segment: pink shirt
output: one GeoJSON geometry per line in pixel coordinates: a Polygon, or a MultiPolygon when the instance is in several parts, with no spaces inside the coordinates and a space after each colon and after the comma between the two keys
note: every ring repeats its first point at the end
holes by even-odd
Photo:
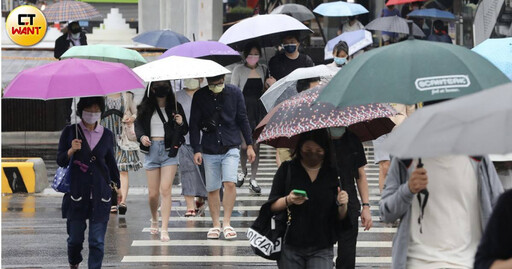
{"type": "Polygon", "coordinates": [[[82,129],[85,137],[92,151],[98,143],[102,136],[104,131],[104,127],[102,125],[98,124],[97,124],[95,129],[91,131],[90,130],[86,128],[86,127],[81,120],[79,124],[82,129]]]}

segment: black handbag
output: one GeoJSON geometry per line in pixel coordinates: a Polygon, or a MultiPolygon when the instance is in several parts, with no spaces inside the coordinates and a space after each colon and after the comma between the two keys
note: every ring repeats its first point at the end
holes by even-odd
{"type": "MultiPolygon", "coordinates": [[[[273,213],[270,209],[271,204],[277,200],[272,200],[265,203],[261,208],[258,216],[254,223],[247,231],[247,237],[250,243],[252,249],[255,254],[266,259],[273,260],[279,259],[283,245],[284,245],[289,227],[291,223],[291,213],[289,208],[284,212],[273,213]]],[[[291,174],[291,168],[289,163],[288,166],[285,184],[285,191],[290,192],[291,174]]]]}
{"type": "Polygon", "coordinates": [[[183,135],[178,131],[178,127],[175,121],[170,122],[165,120],[164,116],[159,107],[157,107],[156,110],[163,124],[164,130],[164,135],[165,151],[169,151],[168,156],[172,158],[176,157],[178,153],[179,147],[185,143],[185,139],[183,135]]]}

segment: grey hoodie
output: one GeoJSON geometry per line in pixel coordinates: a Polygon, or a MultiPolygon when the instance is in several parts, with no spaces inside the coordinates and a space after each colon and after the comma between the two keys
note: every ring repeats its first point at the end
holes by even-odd
{"type": "MultiPolygon", "coordinates": [[[[380,214],[384,222],[391,223],[400,219],[400,224],[396,233],[393,239],[392,258],[392,268],[397,269],[406,268],[409,238],[410,232],[410,215],[412,202],[415,195],[409,189],[407,182],[411,174],[415,168],[405,161],[397,158],[393,158],[387,175],[385,188],[382,193],[381,201],[379,202],[380,214]]],[[[493,164],[487,156],[479,159],[470,158],[473,165],[478,167],[479,191],[479,196],[481,203],[481,220],[482,228],[484,229],[500,194],[503,193],[503,188],[493,164]]]]}

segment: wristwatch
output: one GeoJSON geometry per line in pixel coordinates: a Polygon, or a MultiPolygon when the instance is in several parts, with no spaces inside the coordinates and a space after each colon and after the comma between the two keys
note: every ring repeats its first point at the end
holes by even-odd
{"type": "Polygon", "coordinates": [[[362,207],[368,206],[366,207],[370,208],[370,204],[368,203],[362,203],[362,207]]]}

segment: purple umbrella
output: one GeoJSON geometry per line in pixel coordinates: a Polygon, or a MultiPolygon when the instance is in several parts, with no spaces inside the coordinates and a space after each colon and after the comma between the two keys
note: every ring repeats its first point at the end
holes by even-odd
{"type": "Polygon", "coordinates": [[[224,66],[239,62],[241,61],[241,57],[239,53],[230,47],[222,43],[215,41],[196,41],[194,42],[185,43],[174,47],[169,49],[160,56],[159,59],[165,58],[169,56],[179,56],[206,59],[214,61],[224,66]]]}
{"type": "Polygon", "coordinates": [[[59,99],[77,97],[102,96],[144,87],[143,81],[129,68],[123,64],[84,59],[67,59],[28,69],[21,72],[12,80],[5,90],[4,98],[35,99],[49,100],[50,99],[59,99]]]}

